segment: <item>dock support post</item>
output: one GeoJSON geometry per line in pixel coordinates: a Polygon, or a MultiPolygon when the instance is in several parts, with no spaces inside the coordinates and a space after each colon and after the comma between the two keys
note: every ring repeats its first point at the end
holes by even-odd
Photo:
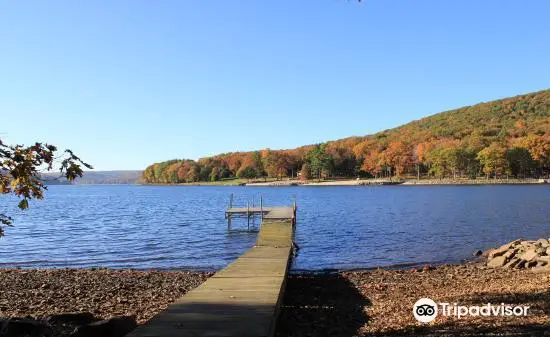
{"type": "Polygon", "coordinates": [[[263,195],[261,195],[260,198],[260,209],[261,217],[262,223],[264,219],[263,206],[263,195]]]}
{"type": "Polygon", "coordinates": [[[247,214],[248,230],[250,230],[250,202],[247,202],[247,214]]]}
{"type": "Polygon", "coordinates": [[[296,203],[296,197],[294,194],[293,199],[293,215],[292,224],[295,225],[296,223],[296,212],[297,208],[296,203]]]}
{"type": "MultiPolygon", "coordinates": [[[[232,229],[231,228],[231,215],[233,215],[229,212],[226,212],[226,216],[228,221],[228,230],[232,229]]],[[[233,204],[233,193],[231,193],[230,196],[228,211],[229,210],[232,208],[233,204]]]]}

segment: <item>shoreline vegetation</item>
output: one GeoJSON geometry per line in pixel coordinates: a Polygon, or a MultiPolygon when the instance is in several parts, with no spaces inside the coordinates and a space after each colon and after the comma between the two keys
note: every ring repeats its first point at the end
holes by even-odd
{"type": "MultiPolygon", "coordinates": [[[[374,336],[417,335],[434,336],[457,334],[466,335],[519,333],[524,334],[540,332],[550,328],[550,273],[523,269],[499,269],[487,267],[485,261],[478,260],[455,265],[426,266],[418,268],[396,269],[380,268],[361,271],[291,273],[288,278],[276,336],[374,336]],[[433,324],[423,325],[415,321],[411,311],[414,302],[422,297],[430,297],[442,302],[457,303],[464,305],[481,305],[487,303],[504,303],[531,306],[527,317],[469,317],[458,319],[454,317],[440,317],[433,324]]],[[[83,319],[88,321],[126,318],[133,319],[142,324],[180,297],[206,280],[214,273],[175,271],[166,272],[158,271],[114,270],[101,268],[83,269],[19,269],[1,268],[0,276],[0,319],[22,320],[34,328],[51,329],[53,336],[70,336],[83,322],[75,322],[83,319]]]]}
{"type": "Polygon", "coordinates": [[[313,180],[285,179],[281,180],[273,179],[260,180],[242,179],[237,178],[235,179],[226,179],[221,181],[209,182],[180,183],[176,184],[166,183],[151,183],[142,185],[179,186],[265,186],[272,187],[295,186],[361,186],[384,185],[403,185],[407,186],[416,185],[428,186],[433,185],[504,185],[508,184],[513,185],[522,185],[545,184],[550,183],[550,179],[546,179],[526,178],[522,179],[518,178],[486,179],[482,178],[476,179],[459,178],[429,179],[337,179],[313,180]]]}
{"type": "Polygon", "coordinates": [[[498,181],[510,178],[521,180],[528,179],[550,179],[550,89],[465,107],[429,116],[392,129],[365,136],[358,136],[282,150],[260,149],[256,151],[224,153],[196,160],[186,159],[175,159],[151,164],[144,171],[139,182],[153,184],[227,184],[227,180],[238,179],[244,183],[248,180],[324,180],[368,178],[396,181],[406,178],[427,179],[434,181],[464,181],[456,177],[467,177],[471,184],[494,179],[498,181]]]}

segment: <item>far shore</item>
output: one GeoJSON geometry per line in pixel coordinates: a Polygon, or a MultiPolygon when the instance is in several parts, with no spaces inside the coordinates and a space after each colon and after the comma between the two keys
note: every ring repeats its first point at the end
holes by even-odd
{"type": "MultiPolygon", "coordinates": [[[[487,268],[483,262],[469,262],[457,265],[426,266],[422,268],[394,269],[380,268],[371,270],[324,273],[309,272],[289,275],[276,336],[359,336],[478,335],[477,332],[486,331],[493,334],[518,333],[537,333],[550,329],[550,294],[550,272],[537,273],[530,270],[500,269],[487,268]],[[530,306],[531,310],[527,317],[488,317],[464,318],[440,317],[433,324],[422,325],[415,320],[411,312],[412,304],[421,297],[429,297],[439,301],[469,305],[480,305],[490,302],[530,306]]],[[[141,325],[180,297],[206,280],[212,273],[176,271],[171,272],[97,269],[18,269],[0,268],[0,319],[28,316],[37,321],[51,324],[56,336],[69,336],[74,328],[71,324],[53,324],[45,318],[65,313],[86,312],[98,319],[107,319],[117,316],[134,316],[141,325]]]]}
{"type": "Polygon", "coordinates": [[[449,185],[527,185],[547,184],[550,183],[550,179],[540,179],[532,178],[526,179],[510,178],[496,179],[492,178],[488,179],[482,178],[474,179],[454,178],[432,179],[402,179],[394,178],[392,179],[338,179],[316,180],[283,179],[279,180],[270,179],[265,181],[261,180],[233,179],[211,182],[203,182],[172,184],[146,184],[144,185],[163,186],[241,186],[264,187],[306,186],[365,186],[388,185],[397,185],[410,186],[419,185],[426,186],[449,185]]]}
{"type": "Polygon", "coordinates": [[[540,179],[518,179],[514,178],[506,179],[458,179],[447,178],[443,179],[362,179],[328,180],[312,180],[305,181],[297,180],[284,180],[267,182],[251,183],[246,184],[246,186],[360,186],[383,185],[479,185],[514,184],[548,184],[550,180],[540,179]]]}

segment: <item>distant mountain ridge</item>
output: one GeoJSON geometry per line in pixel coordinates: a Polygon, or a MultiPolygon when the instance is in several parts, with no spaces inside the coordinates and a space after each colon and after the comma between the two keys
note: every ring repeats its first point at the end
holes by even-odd
{"type": "MultiPolygon", "coordinates": [[[[144,172],[141,170],[114,170],[112,171],[85,171],[82,177],[76,179],[72,184],[136,184],[144,172]]],[[[60,184],[69,184],[65,178],[60,178],[58,173],[48,172],[50,173],[42,174],[46,183],[51,185],[60,184]]]]}

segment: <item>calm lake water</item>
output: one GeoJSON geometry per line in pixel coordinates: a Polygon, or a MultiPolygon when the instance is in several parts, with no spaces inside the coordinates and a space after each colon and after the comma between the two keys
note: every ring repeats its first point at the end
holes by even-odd
{"type": "Polygon", "coordinates": [[[290,205],[295,194],[298,206],[296,241],[301,248],[291,267],[295,270],[347,269],[408,264],[455,262],[469,258],[475,249],[486,249],[519,237],[536,238],[550,236],[550,186],[423,186],[331,187],[209,187],[174,186],[77,185],[50,187],[44,200],[32,202],[30,209],[24,212],[16,210],[14,198],[0,197],[0,211],[6,211],[16,219],[15,227],[7,229],[7,235],[0,240],[0,266],[43,267],[78,267],[105,266],[117,268],[163,268],[216,270],[225,266],[254,244],[257,232],[248,232],[245,219],[233,220],[233,230],[228,231],[224,213],[231,192],[235,197],[234,203],[243,205],[254,197],[257,204],[262,194],[267,205],[290,205]]]}

